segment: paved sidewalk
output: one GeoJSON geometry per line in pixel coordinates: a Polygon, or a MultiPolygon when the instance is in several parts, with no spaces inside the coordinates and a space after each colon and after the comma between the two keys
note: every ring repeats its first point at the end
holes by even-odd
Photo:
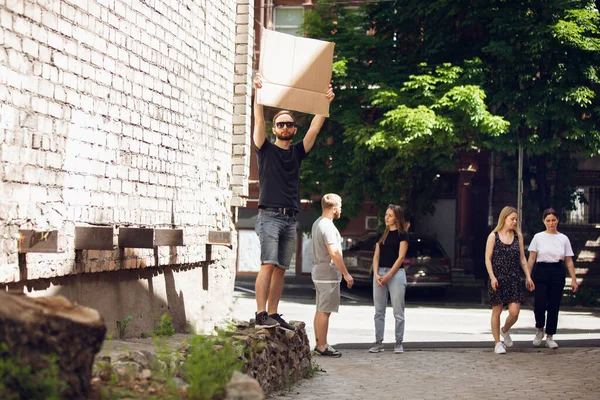
{"type": "Polygon", "coordinates": [[[469,399],[518,400],[559,399],[597,400],[600,396],[600,348],[560,348],[556,350],[527,348],[509,349],[507,355],[495,355],[492,349],[456,349],[410,350],[402,354],[394,354],[391,348],[382,353],[372,354],[363,349],[340,349],[344,355],[336,360],[315,355],[314,359],[324,371],[281,394],[275,394],[272,398],[285,400],[290,399],[316,400],[345,399],[367,399],[371,400],[396,399],[469,399]]]}

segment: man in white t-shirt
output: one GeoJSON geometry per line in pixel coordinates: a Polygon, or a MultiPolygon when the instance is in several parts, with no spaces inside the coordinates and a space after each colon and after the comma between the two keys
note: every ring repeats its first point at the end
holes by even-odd
{"type": "Polygon", "coordinates": [[[354,279],[348,272],[343,260],[341,245],[341,235],[332,221],[341,217],[342,200],[339,195],[331,193],[323,196],[321,201],[322,209],[322,215],[314,223],[312,227],[313,259],[313,266],[311,274],[316,291],[316,311],[314,321],[314,327],[316,342],[315,353],[322,356],[341,357],[342,354],[327,343],[327,335],[330,316],[332,312],[338,312],[340,301],[340,283],[342,275],[346,281],[348,289],[352,287],[354,279]]]}

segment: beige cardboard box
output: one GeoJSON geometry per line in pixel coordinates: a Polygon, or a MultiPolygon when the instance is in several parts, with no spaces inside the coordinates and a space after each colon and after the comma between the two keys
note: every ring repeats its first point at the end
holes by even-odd
{"type": "Polygon", "coordinates": [[[307,113],[329,116],[329,102],[325,96],[331,80],[333,59],[334,43],[290,35],[262,28],[261,37],[261,52],[259,70],[263,78],[263,87],[257,91],[257,103],[264,105],[307,113]]]}

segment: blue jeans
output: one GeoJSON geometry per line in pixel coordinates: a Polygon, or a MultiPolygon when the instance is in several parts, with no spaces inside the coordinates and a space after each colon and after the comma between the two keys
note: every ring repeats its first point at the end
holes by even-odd
{"type": "Polygon", "coordinates": [[[289,216],[276,212],[259,209],[255,230],[259,237],[261,249],[261,264],[273,264],[279,267],[287,270],[289,268],[294,251],[296,247],[297,236],[296,225],[296,218],[293,216],[289,216]]]}
{"type": "MultiPolygon", "coordinates": [[[[403,342],[405,322],[405,295],[407,283],[405,271],[402,267],[391,278],[386,285],[380,287],[373,278],[373,297],[375,308],[375,317],[374,315],[375,327],[376,341],[383,341],[385,326],[385,319],[388,296],[389,292],[391,300],[395,321],[395,332],[396,342],[403,342]]],[[[383,268],[379,267],[378,272],[379,276],[383,276],[389,272],[392,268],[383,268]]]]}

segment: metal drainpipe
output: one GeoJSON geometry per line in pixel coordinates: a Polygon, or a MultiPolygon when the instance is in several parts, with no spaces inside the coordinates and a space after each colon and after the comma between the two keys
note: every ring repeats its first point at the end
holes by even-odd
{"type": "Polygon", "coordinates": [[[266,17],[266,28],[272,30],[273,28],[273,0],[267,0],[266,17]]]}
{"type": "Polygon", "coordinates": [[[517,208],[518,210],[518,227],[521,231],[522,227],[522,219],[523,197],[523,149],[522,145],[519,145],[518,154],[518,200],[517,198],[518,204],[517,208]]]}
{"type": "Polygon", "coordinates": [[[260,26],[263,27],[264,27],[265,5],[265,0],[261,0],[260,7],[260,14],[259,18],[260,26]]]}

